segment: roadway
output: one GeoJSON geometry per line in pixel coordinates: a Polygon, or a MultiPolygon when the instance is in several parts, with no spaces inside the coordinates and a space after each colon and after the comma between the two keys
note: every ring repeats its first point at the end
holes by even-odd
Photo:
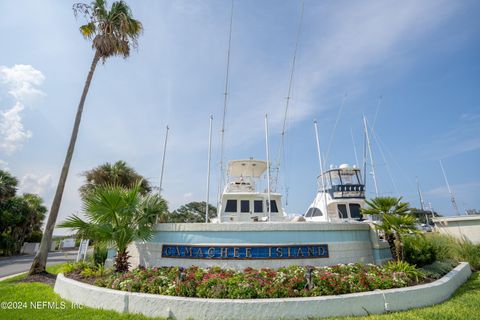
{"type": "MultiPolygon", "coordinates": [[[[4,257],[0,258],[0,278],[19,273],[25,272],[29,270],[35,255],[20,255],[18,256],[4,257]]],[[[77,255],[77,250],[72,251],[58,252],[49,252],[47,263],[47,265],[53,265],[66,262],[71,260],[75,260],[77,255]]]]}

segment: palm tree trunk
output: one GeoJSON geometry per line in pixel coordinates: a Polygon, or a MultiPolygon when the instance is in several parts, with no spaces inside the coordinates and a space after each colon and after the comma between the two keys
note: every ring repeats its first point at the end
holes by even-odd
{"type": "Polygon", "coordinates": [[[39,251],[36,255],[30,269],[29,274],[33,274],[45,272],[47,257],[51,244],[52,236],[58,214],[69,169],[75,146],[81,120],[84,104],[95,69],[101,56],[97,49],[95,53],[84,87],[77,111],[70,141],[65,159],[50,212],[45,229],[41,242],[39,251]]]}
{"type": "Polygon", "coordinates": [[[392,257],[393,260],[396,261],[398,260],[398,256],[397,254],[395,242],[395,238],[394,235],[389,233],[385,235],[387,242],[388,242],[392,257]]]}
{"type": "Polygon", "coordinates": [[[118,272],[123,273],[128,271],[130,266],[129,259],[130,257],[126,249],[123,249],[118,251],[116,256],[115,257],[115,263],[114,261],[115,271],[118,272]]]}

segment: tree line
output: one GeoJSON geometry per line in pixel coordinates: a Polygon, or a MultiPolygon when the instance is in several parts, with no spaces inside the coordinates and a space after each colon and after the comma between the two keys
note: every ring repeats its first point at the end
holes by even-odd
{"type": "Polygon", "coordinates": [[[42,198],[35,194],[25,193],[21,195],[17,194],[18,179],[6,171],[0,169],[0,254],[5,255],[10,255],[19,254],[24,242],[39,242],[42,236],[41,227],[48,209],[44,206],[42,198]]]}

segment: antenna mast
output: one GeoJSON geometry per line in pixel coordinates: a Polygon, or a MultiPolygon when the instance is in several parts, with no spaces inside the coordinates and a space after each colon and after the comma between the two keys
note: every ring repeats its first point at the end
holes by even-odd
{"type": "Polygon", "coordinates": [[[456,212],[457,215],[460,215],[454,194],[451,189],[445,172],[443,165],[441,160],[439,160],[440,166],[446,183],[448,191],[450,195],[451,199],[450,199],[455,212],[456,212]]]}
{"type": "MultiPolygon", "coordinates": [[[[368,132],[368,127],[367,120],[365,116],[363,116],[364,126],[365,130],[366,144],[368,148],[368,151],[370,159],[372,170],[372,174],[374,185],[376,196],[377,198],[379,195],[377,183],[375,169],[372,152],[371,147],[371,145],[368,132]]],[[[366,167],[366,161],[365,163],[365,169],[366,167]]]]}
{"type": "MultiPolygon", "coordinates": [[[[224,183],[224,165],[223,161],[224,155],[224,143],[225,127],[225,123],[227,108],[228,95],[229,73],[230,58],[231,46],[232,30],[233,22],[233,18],[234,0],[232,0],[231,3],[230,21],[228,45],[227,56],[226,75],[225,80],[224,103],[222,122],[221,133],[221,143],[220,166],[220,171],[218,189],[217,200],[218,204],[217,208],[221,209],[220,207],[221,189],[224,183]]],[[[219,222],[221,222],[221,214],[219,209],[218,214],[219,222]]]]}
{"type": "Polygon", "coordinates": [[[210,115],[209,128],[209,136],[208,153],[207,178],[206,199],[205,224],[206,223],[208,223],[209,205],[210,182],[210,178],[211,158],[211,154],[212,134],[212,127],[213,117],[214,116],[210,115]]]}

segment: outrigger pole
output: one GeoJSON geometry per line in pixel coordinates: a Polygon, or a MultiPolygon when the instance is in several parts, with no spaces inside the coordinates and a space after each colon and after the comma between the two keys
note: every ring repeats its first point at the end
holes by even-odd
{"type": "MultiPolygon", "coordinates": [[[[376,197],[379,197],[379,193],[377,183],[375,169],[372,152],[370,140],[368,132],[368,127],[367,120],[365,116],[363,116],[363,119],[365,131],[366,142],[371,163],[372,171],[372,175],[375,189],[376,197]]],[[[366,168],[366,163],[365,166],[366,168]]]]}
{"type": "Polygon", "coordinates": [[[304,0],[302,0],[300,17],[297,31],[292,63],[290,72],[288,90],[286,99],[282,130],[281,133],[281,143],[280,143],[278,156],[276,168],[276,174],[274,188],[276,189],[278,183],[281,158],[285,161],[285,139],[287,120],[288,113],[290,101],[292,97],[293,83],[297,57],[297,53],[302,29],[304,12],[304,0]]]}
{"type": "Polygon", "coordinates": [[[225,80],[224,103],[222,122],[221,133],[221,143],[220,166],[220,171],[218,187],[217,202],[217,215],[220,223],[221,221],[221,210],[220,205],[221,189],[224,183],[224,166],[223,162],[224,154],[224,146],[225,124],[226,114],[227,110],[229,75],[230,56],[231,48],[232,29],[233,21],[234,0],[231,0],[231,7],[230,22],[229,35],[227,56],[226,75],[225,80]]]}
{"type": "Polygon", "coordinates": [[[450,198],[453,207],[457,215],[461,215],[460,214],[456,201],[456,200],[448,182],[446,174],[441,160],[439,160],[440,166],[446,183],[448,191],[450,195],[451,199],[450,198]]]}
{"type": "Polygon", "coordinates": [[[209,205],[210,182],[210,178],[211,158],[211,153],[212,133],[212,129],[213,115],[210,115],[209,128],[209,135],[208,152],[208,156],[207,177],[206,198],[206,204],[205,219],[205,223],[208,223],[209,205]]]}
{"type": "Polygon", "coordinates": [[[269,153],[268,132],[268,116],[269,115],[265,114],[265,141],[266,151],[267,171],[267,186],[268,212],[268,221],[271,222],[271,205],[270,184],[270,168],[269,153]]]}
{"type": "Polygon", "coordinates": [[[167,124],[166,128],[166,132],[164,144],[163,154],[162,161],[161,174],[160,178],[159,195],[161,196],[162,191],[162,187],[164,170],[165,160],[166,152],[168,137],[169,130],[169,126],[167,124]]]}
{"type": "Polygon", "coordinates": [[[326,187],[323,166],[323,162],[321,154],[320,142],[319,137],[317,120],[314,120],[314,126],[316,137],[316,141],[317,151],[319,163],[320,175],[322,182],[322,191],[324,195],[325,207],[326,212],[325,213],[326,216],[328,221],[330,221],[330,219],[328,215],[328,206],[327,202],[326,187]]]}

